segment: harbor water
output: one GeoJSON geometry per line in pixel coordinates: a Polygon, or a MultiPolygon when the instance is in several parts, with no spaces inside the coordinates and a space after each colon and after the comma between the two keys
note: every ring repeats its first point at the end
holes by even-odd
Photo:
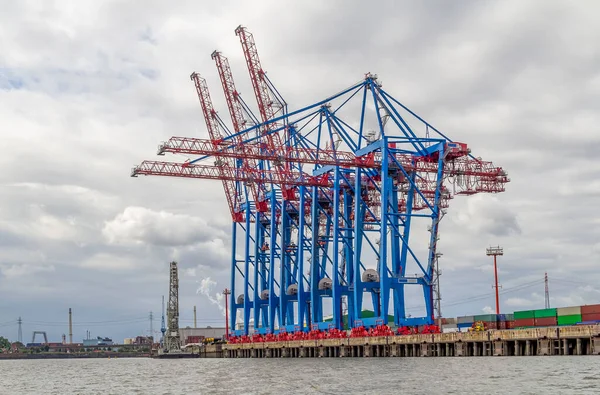
{"type": "Polygon", "coordinates": [[[379,394],[466,394],[470,393],[499,394],[600,394],[600,358],[596,356],[546,356],[542,357],[476,357],[454,358],[342,358],[304,359],[298,358],[264,359],[203,359],[157,360],[142,358],[45,360],[20,360],[0,361],[0,394],[161,394],[379,394]]]}

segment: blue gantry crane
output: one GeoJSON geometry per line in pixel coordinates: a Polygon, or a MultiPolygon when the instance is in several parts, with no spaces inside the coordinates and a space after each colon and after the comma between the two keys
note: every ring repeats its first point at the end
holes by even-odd
{"type": "Polygon", "coordinates": [[[185,163],[146,161],[132,170],[132,175],[155,175],[222,180],[232,215],[231,300],[230,324],[234,335],[299,331],[342,329],[345,305],[349,327],[387,325],[392,314],[395,326],[413,326],[433,323],[436,301],[439,224],[451,199],[458,195],[503,192],[509,179],[503,169],[473,156],[466,144],[453,141],[385,90],[376,75],[368,73],[361,80],[336,94],[294,111],[288,111],[287,104],[267,77],[260,64],[253,37],[244,27],[237,27],[236,33],[240,38],[257,102],[259,117],[255,116],[236,90],[227,59],[215,50],[212,56],[216,62],[234,128],[230,133],[214,109],[204,80],[193,74],[211,139],[172,137],[158,152],[193,154],[200,158],[185,163]],[[424,308],[419,316],[406,314],[406,300],[422,299],[424,308]],[[362,317],[362,310],[373,308],[374,317],[362,317]],[[239,314],[244,327],[235,330],[239,314]]]}

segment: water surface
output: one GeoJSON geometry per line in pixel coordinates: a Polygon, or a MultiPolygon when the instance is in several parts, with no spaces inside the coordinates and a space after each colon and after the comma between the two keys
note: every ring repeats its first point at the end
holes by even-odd
{"type": "Polygon", "coordinates": [[[0,361],[0,394],[193,394],[401,394],[600,394],[600,356],[557,356],[553,357],[388,358],[274,359],[213,359],[153,360],[145,358],[0,361]]]}

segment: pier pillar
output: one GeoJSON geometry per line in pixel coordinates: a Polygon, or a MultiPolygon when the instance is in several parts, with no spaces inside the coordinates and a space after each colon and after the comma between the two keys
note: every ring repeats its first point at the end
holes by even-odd
{"type": "Polygon", "coordinates": [[[598,355],[600,355],[600,337],[594,337],[592,340],[591,345],[592,351],[591,349],[591,354],[598,355]]]}
{"type": "Polygon", "coordinates": [[[454,356],[461,357],[461,356],[465,356],[465,349],[466,344],[461,342],[457,342],[455,343],[454,344],[454,356]]]}
{"type": "Polygon", "coordinates": [[[493,344],[493,356],[504,356],[504,342],[502,341],[494,341],[493,344]]]}
{"type": "Polygon", "coordinates": [[[539,339],[538,342],[538,355],[553,355],[551,354],[550,345],[550,340],[546,339],[539,339]]]}

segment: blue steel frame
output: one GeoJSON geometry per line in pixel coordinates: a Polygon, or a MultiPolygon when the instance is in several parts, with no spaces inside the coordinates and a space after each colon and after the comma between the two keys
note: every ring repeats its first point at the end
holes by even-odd
{"type": "MultiPolygon", "coordinates": [[[[439,226],[445,160],[449,139],[383,90],[374,76],[368,74],[363,81],[325,100],[251,127],[238,133],[248,137],[254,129],[265,130],[265,125],[279,122],[284,124],[267,132],[286,134],[286,144],[292,147],[316,148],[314,176],[328,175],[333,182],[332,187],[301,185],[293,189],[296,198],[291,198],[290,191],[271,187],[269,222],[262,221],[249,202],[244,229],[249,229],[254,215],[256,225],[254,239],[245,231],[244,284],[244,303],[236,304],[235,283],[239,269],[235,246],[232,247],[231,324],[234,329],[237,309],[244,309],[244,330],[235,331],[235,335],[248,334],[250,311],[254,308],[254,325],[258,333],[275,332],[275,317],[278,316],[279,327],[288,330],[311,330],[309,323],[320,329],[342,328],[342,298],[347,298],[349,325],[373,326],[382,321],[387,324],[392,299],[395,325],[431,324],[433,320],[432,285],[439,226]],[[374,169],[322,166],[318,164],[318,150],[332,147],[336,138],[359,157],[372,156],[380,162],[380,168],[374,169]],[[431,232],[427,256],[420,260],[410,245],[411,227],[418,221],[431,221],[431,232]],[[426,316],[407,318],[405,308],[405,285],[422,286],[426,316]],[[416,160],[424,159],[438,163],[433,185],[421,183],[423,176],[397,157],[409,154],[416,160]],[[362,96],[359,128],[355,129],[339,115],[351,98],[362,96]],[[437,134],[436,138],[418,137],[400,111],[404,110],[437,134]],[[367,251],[376,257],[376,280],[363,281],[362,277],[369,267],[367,251]],[[365,291],[370,295],[376,317],[370,318],[362,317],[365,291]],[[365,135],[367,123],[376,123],[380,138],[370,142],[365,135]],[[331,299],[333,322],[325,322],[323,302],[327,298],[331,299]],[[407,266],[410,262],[419,268],[420,275],[407,277],[407,266]],[[259,247],[268,238],[271,248],[268,253],[261,252],[259,247]],[[254,256],[254,284],[247,281],[254,256]],[[368,118],[369,99],[374,105],[374,117],[368,118]],[[332,111],[331,102],[342,99],[343,103],[332,111]],[[306,279],[304,262],[308,259],[310,274],[306,279]],[[260,296],[263,290],[269,290],[268,298],[261,301],[260,296]],[[330,286],[318,289],[323,280],[330,280],[330,286]],[[379,247],[371,242],[372,237],[379,237],[379,247]],[[288,293],[291,285],[297,285],[297,291],[288,293]],[[254,301],[249,300],[251,287],[254,301]],[[254,245],[254,255],[249,252],[254,245]]],[[[246,144],[265,137],[264,135],[245,139],[246,144]]],[[[238,231],[234,224],[233,234],[236,241],[238,231]]],[[[231,140],[236,134],[224,138],[231,140]]]]}

